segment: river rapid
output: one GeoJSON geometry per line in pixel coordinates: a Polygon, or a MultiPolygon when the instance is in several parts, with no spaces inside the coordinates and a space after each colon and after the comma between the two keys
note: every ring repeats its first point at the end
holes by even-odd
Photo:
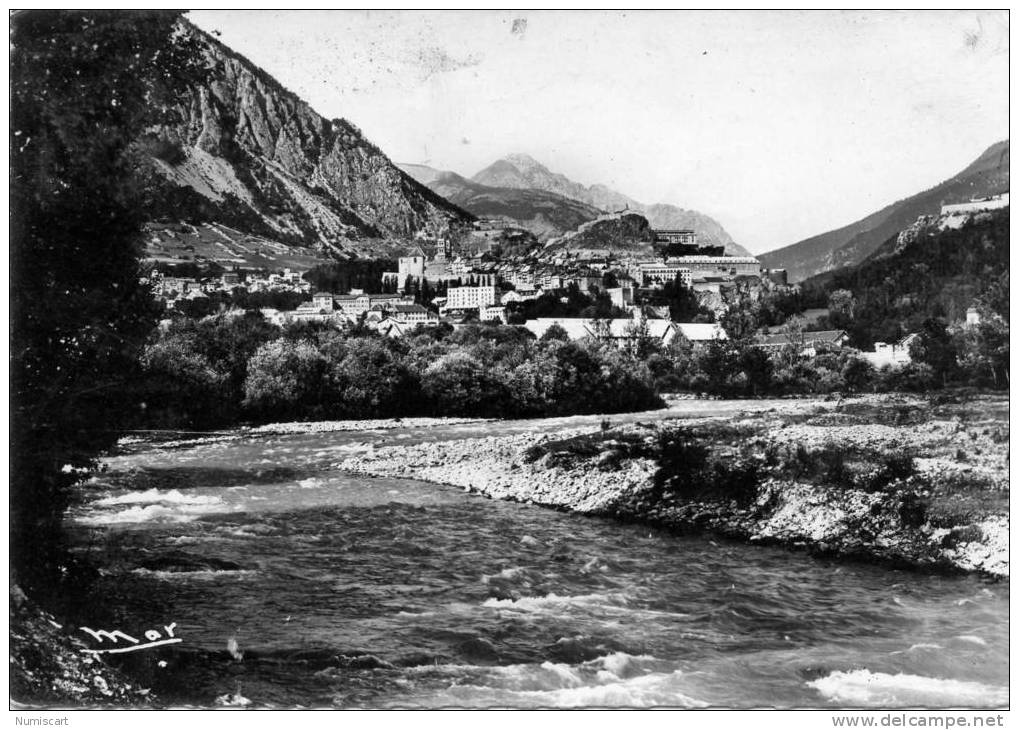
{"type": "MultiPolygon", "coordinates": [[[[1008,704],[1008,583],[963,576],[940,576],[816,558],[778,548],[747,545],[503,502],[412,479],[367,478],[337,472],[331,464],[381,445],[598,426],[600,416],[506,422],[412,425],[352,431],[309,426],[286,433],[243,429],[201,438],[125,443],[68,516],[76,548],[102,567],[93,598],[96,628],[119,629],[135,637],[173,623],[178,643],[112,657],[168,705],[279,707],[574,707],[578,706],[759,707],[1000,707],[1008,704]]],[[[766,400],[748,404],[679,402],[660,412],[610,417],[613,424],[772,407],[766,400]]]]}

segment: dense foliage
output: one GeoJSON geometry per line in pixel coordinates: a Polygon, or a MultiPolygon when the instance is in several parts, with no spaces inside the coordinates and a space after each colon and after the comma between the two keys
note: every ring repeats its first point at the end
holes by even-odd
{"type": "Polygon", "coordinates": [[[383,292],[382,273],[398,270],[396,260],[376,259],[364,259],[333,262],[319,265],[306,272],[303,278],[311,283],[315,290],[336,293],[345,293],[353,289],[360,289],[368,293],[379,293],[383,292]]]}
{"type": "MultiPolygon", "coordinates": [[[[910,333],[919,331],[927,320],[935,317],[949,323],[962,321],[968,307],[1007,277],[1009,260],[1009,212],[1008,208],[975,217],[958,229],[920,228],[912,239],[899,244],[896,238],[891,239],[860,265],[808,279],[802,286],[804,300],[811,306],[826,307],[834,297],[836,303],[827,319],[817,324],[817,329],[846,329],[855,348],[870,349],[875,341],[894,342],[910,333]]],[[[1004,300],[986,300],[986,308],[1007,320],[1007,295],[1004,300]]]]}
{"type": "Polygon", "coordinates": [[[146,405],[135,425],[150,427],[206,427],[230,424],[240,419],[262,421],[272,420],[447,415],[498,417],[536,416],[641,410],[661,406],[648,368],[632,355],[594,342],[575,343],[553,338],[537,341],[522,328],[476,324],[454,331],[446,325],[422,329],[403,340],[386,339],[366,331],[342,333],[330,327],[306,323],[280,329],[253,313],[237,317],[224,315],[174,322],[154,336],[141,358],[147,379],[136,397],[146,405]]]}
{"type": "Polygon", "coordinates": [[[60,540],[60,522],[71,488],[92,465],[97,452],[113,443],[130,402],[124,384],[132,377],[142,344],[157,317],[148,289],[140,285],[137,252],[142,221],[138,187],[131,182],[138,165],[135,145],[147,126],[168,120],[176,87],[198,79],[203,72],[187,39],[172,34],[178,13],[19,11],[11,17],[10,220],[12,298],[11,307],[11,556],[19,580],[31,591],[54,587],[67,558],[60,540]]]}
{"type": "Polygon", "coordinates": [[[594,290],[588,294],[583,293],[576,284],[572,284],[566,289],[565,296],[549,292],[545,293],[535,299],[508,303],[506,307],[507,321],[512,324],[521,324],[529,320],[540,318],[567,318],[571,317],[597,319],[621,318],[628,316],[627,312],[613,305],[608,294],[601,290],[594,290]]]}

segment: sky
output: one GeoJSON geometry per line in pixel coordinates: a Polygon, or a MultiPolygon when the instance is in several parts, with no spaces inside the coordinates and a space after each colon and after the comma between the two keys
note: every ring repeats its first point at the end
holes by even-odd
{"type": "Polygon", "coordinates": [[[396,162],[425,164],[469,177],[508,153],[525,153],[582,184],[602,183],[643,203],[668,203],[710,214],[742,245],[757,254],[848,224],[890,203],[929,188],[964,168],[990,145],[1008,137],[1008,15],[1006,11],[385,11],[231,11],[190,12],[190,20],[268,71],[326,118],[347,118],[396,162]]]}

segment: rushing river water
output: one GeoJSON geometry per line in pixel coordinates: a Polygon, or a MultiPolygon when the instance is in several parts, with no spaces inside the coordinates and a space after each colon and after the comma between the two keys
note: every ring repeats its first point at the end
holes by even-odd
{"type": "MultiPolygon", "coordinates": [[[[105,625],[137,636],[175,621],[178,645],[125,654],[118,658],[170,705],[212,706],[217,700],[277,707],[617,706],[742,707],[1006,706],[1009,586],[972,577],[945,577],[812,558],[799,552],[693,537],[489,499],[414,480],[357,478],[331,469],[331,463],[376,445],[598,424],[593,417],[350,432],[259,434],[241,431],[193,442],[136,444],[113,458],[71,516],[76,542],[104,566],[99,585],[105,625]]],[[[661,414],[611,418],[615,422],[661,418],[661,414]]]]}

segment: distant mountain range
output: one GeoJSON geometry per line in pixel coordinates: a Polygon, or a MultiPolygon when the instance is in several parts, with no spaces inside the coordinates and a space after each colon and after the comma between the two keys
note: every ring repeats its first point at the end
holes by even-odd
{"type": "Polygon", "coordinates": [[[852,224],[758,256],[765,268],[786,268],[791,281],[799,281],[816,274],[860,262],[898,232],[914,223],[919,216],[938,214],[943,203],[954,203],[1007,191],[1009,187],[1009,140],[1004,140],[991,146],[964,170],[938,185],[911,197],[896,202],[852,224]]]}
{"type": "Polygon", "coordinates": [[[574,229],[600,215],[601,211],[593,206],[553,193],[537,189],[524,189],[483,185],[451,172],[438,170],[424,165],[399,164],[402,170],[447,200],[481,218],[494,218],[503,217],[511,219],[543,241],[574,229]]]}
{"type": "Polygon", "coordinates": [[[644,215],[654,228],[689,228],[697,231],[700,241],[706,245],[723,245],[731,255],[750,255],[736,243],[720,224],[705,214],[667,204],[645,205],[603,185],[585,186],[549,169],[526,154],[512,154],[495,162],[468,179],[454,173],[441,171],[424,165],[400,164],[402,170],[459,206],[480,217],[505,215],[545,240],[576,229],[582,223],[593,220],[604,212],[618,212],[626,209],[644,215]]]}
{"type": "Polygon", "coordinates": [[[154,129],[139,142],[152,164],[142,173],[153,221],[225,224],[240,232],[311,249],[334,257],[391,255],[383,240],[410,238],[419,230],[473,218],[400,170],[352,124],[342,119],[325,119],[260,68],[184,20],[180,30],[198,37],[211,74],[205,83],[193,86],[177,100],[177,122],[154,129]]]}

